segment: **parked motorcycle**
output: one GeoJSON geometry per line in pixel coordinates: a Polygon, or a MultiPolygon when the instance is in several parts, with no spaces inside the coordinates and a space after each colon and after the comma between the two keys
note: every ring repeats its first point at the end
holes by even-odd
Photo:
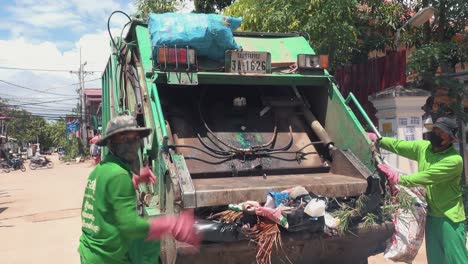
{"type": "Polygon", "coordinates": [[[20,171],[24,172],[26,171],[26,167],[25,167],[22,159],[20,158],[13,158],[8,161],[8,164],[12,170],[22,170],[20,171]]]}
{"type": "Polygon", "coordinates": [[[54,165],[53,162],[46,157],[42,157],[38,159],[34,159],[30,162],[29,166],[31,170],[35,170],[36,168],[40,168],[45,167],[49,169],[53,168],[54,165]]]}
{"type": "Polygon", "coordinates": [[[10,172],[11,168],[7,161],[7,159],[6,161],[3,157],[0,161],[0,167],[3,172],[8,173],[10,172]]]}

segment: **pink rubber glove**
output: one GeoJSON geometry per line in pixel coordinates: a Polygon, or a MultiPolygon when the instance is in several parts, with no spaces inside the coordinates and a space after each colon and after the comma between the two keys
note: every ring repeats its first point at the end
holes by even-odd
{"type": "Polygon", "coordinates": [[[150,223],[149,234],[148,232],[147,240],[158,240],[167,235],[173,236],[175,240],[193,245],[193,246],[198,247],[200,243],[200,238],[196,231],[194,227],[195,221],[193,210],[186,210],[178,216],[174,215],[170,216],[163,216],[152,219],[150,223]]]}
{"type": "Polygon", "coordinates": [[[376,142],[377,140],[377,135],[374,133],[366,133],[368,134],[368,138],[372,141],[370,142],[376,142]]]}
{"type": "Polygon", "coordinates": [[[390,185],[394,185],[398,183],[399,181],[399,174],[391,169],[388,165],[384,164],[379,164],[377,167],[383,172],[386,177],[390,185]]]}
{"type": "Polygon", "coordinates": [[[138,189],[138,185],[141,183],[147,183],[152,182],[150,183],[154,184],[156,183],[156,179],[154,174],[150,168],[149,167],[145,167],[140,169],[140,175],[133,174],[132,181],[135,188],[136,189],[138,189]]]}

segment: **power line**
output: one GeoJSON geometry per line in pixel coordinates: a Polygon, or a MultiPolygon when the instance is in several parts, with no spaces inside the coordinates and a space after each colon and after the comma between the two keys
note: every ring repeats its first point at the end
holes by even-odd
{"type": "Polygon", "coordinates": [[[31,88],[16,84],[3,80],[0,80],[0,82],[2,82],[9,85],[24,89],[29,90],[35,91],[40,93],[56,95],[68,96],[72,96],[71,95],[56,93],[48,92],[35,89],[31,88]]]}
{"type": "Polygon", "coordinates": [[[53,108],[45,106],[37,106],[33,105],[35,106],[23,106],[22,108],[29,111],[45,110],[58,111],[73,111],[69,108],[67,109],[61,108],[53,108]]]}
{"type": "Polygon", "coordinates": [[[77,98],[70,98],[72,99],[67,99],[57,100],[42,102],[33,103],[17,104],[9,104],[7,105],[13,107],[16,106],[22,106],[43,104],[59,102],[64,101],[77,100],[77,98]]]}
{"type": "MultiPolygon", "coordinates": [[[[0,69],[11,70],[18,70],[33,71],[50,72],[69,72],[72,70],[66,70],[52,69],[30,68],[26,68],[12,67],[0,66],[0,69]]],[[[90,72],[103,72],[101,71],[87,71],[90,72]]]]}

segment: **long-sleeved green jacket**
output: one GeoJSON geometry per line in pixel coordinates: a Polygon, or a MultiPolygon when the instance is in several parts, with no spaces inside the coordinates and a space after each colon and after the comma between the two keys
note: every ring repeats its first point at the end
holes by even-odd
{"type": "Polygon", "coordinates": [[[429,215],[441,217],[446,217],[456,223],[460,222],[465,220],[465,215],[460,182],[463,169],[463,161],[461,157],[452,146],[441,152],[433,153],[431,143],[425,140],[407,141],[383,137],[379,143],[382,148],[407,158],[418,162],[418,172],[400,177],[400,185],[411,186],[422,185],[426,187],[426,194],[429,207],[429,215]]]}
{"type": "Polygon", "coordinates": [[[97,166],[89,176],[83,200],[81,216],[82,224],[82,233],[78,250],[82,259],[82,263],[110,263],[115,264],[130,263],[128,252],[130,243],[136,239],[145,239],[149,230],[149,225],[148,221],[138,216],[136,209],[136,193],[131,180],[132,175],[131,170],[129,165],[124,163],[114,156],[109,153],[97,166]]]}

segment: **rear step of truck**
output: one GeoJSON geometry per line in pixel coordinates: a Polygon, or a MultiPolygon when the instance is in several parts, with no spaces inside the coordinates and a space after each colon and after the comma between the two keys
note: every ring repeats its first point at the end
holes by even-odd
{"type": "Polygon", "coordinates": [[[193,182],[197,207],[224,205],[230,203],[238,203],[250,200],[261,202],[265,202],[268,192],[273,191],[280,191],[297,186],[304,186],[309,192],[326,197],[343,197],[356,196],[364,193],[367,187],[367,182],[363,177],[362,179],[348,176],[329,173],[316,173],[314,174],[286,175],[261,177],[262,176],[240,177],[216,178],[192,179],[193,182]]]}

